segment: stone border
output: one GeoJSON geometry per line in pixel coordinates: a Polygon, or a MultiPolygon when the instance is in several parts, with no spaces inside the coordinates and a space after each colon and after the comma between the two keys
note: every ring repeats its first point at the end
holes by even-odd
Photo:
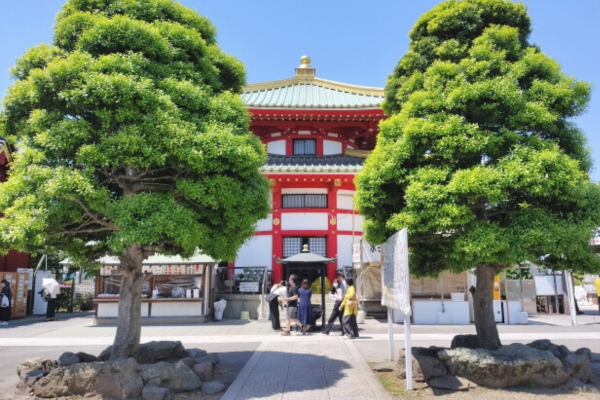
{"type": "MultiPolygon", "coordinates": [[[[345,340],[347,348],[354,359],[363,375],[363,377],[378,400],[391,400],[391,396],[389,394],[385,389],[368,364],[358,350],[354,345],[351,340],[345,340]]],[[[359,338],[354,340],[360,340],[359,338]]]]}

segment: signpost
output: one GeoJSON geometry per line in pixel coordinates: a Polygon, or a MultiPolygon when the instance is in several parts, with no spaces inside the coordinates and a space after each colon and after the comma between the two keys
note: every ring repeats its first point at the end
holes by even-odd
{"type": "Polygon", "coordinates": [[[404,314],[405,340],[406,380],[406,384],[407,390],[413,390],[412,373],[411,326],[410,327],[411,308],[410,302],[408,252],[408,238],[406,229],[402,229],[387,240],[382,247],[382,305],[387,307],[388,313],[389,355],[390,361],[394,361],[393,330],[393,309],[401,310],[404,314]]]}

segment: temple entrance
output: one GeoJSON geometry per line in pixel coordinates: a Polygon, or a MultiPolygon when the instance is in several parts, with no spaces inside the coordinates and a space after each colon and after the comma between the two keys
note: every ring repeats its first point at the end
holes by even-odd
{"type": "Polygon", "coordinates": [[[308,279],[311,285],[320,278],[324,276],[325,272],[325,263],[316,263],[312,264],[308,263],[291,263],[289,264],[284,264],[284,276],[287,282],[292,274],[298,275],[299,279],[297,283],[299,286],[303,279],[308,279]]]}
{"type": "Polygon", "coordinates": [[[309,253],[308,246],[305,245],[303,251],[300,253],[285,259],[278,259],[277,262],[283,263],[283,273],[287,284],[291,275],[294,274],[298,276],[298,280],[297,284],[299,287],[303,279],[308,279],[313,290],[313,294],[311,298],[311,303],[313,307],[313,315],[315,319],[313,326],[319,330],[325,326],[326,311],[325,308],[325,296],[326,264],[335,261],[335,259],[329,259],[313,253],[309,253]],[[317,326],[317,319],[321,319],[321,325],[317,326]],[[315,293],[314,287],[319,288],[318,293],[315,293]],[[315,315],[320,311],[320,316],[315,315]]]}

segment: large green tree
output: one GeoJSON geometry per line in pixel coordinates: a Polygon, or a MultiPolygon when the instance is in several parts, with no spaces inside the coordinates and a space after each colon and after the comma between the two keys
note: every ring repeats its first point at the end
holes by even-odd
{"type": "Polygon", "coordinates": [[[505,0],[450,0],[440,4],[422,16],[410,32],[410,47],[388,79],[383,107],[389,118],[381,123],[377,146],[357,179],[358,208],[365,217],[366,236],[370,242],[380,243],[397,230],[408,227],[411,274],[435,276],[445,270],[458,272],[476,267],[477,285],[474,300],[476,329],[481,347],[493,349],[501,345],[492,312],[493,277],[501,270],[527,260],[555,257],[571,269],[598,270],[600,263],[589,245],[591,231],[600,224],[600,190],[588,177],[591,162],[584,135],[570,120],[583,112],[590,98],[590,85],[563,73],[559,64],[528,42],[531,24],[525,5],[505,0]]]}
{"type": "Polygon", "coordinates": [[[4,99],[1,117],[2,134],[18,147],[9,180],[0,189],[0,237],[3,246],[28,251],[39,248],[60,249],[78,261],[93,260],[100,255],[109,254],[120,257],[122,280],[119,303],[119,319],[112,358],[136,356],[140,338],[141,317],[142,261],[156,252],[191,256],[197,248],[216,259],[233,260],[243,241],[252,235],[256,221],[268,214],[268,182],[258,171],[267,159],[261,142],[249,132],[249,116],[238,96],[246,80],[243,64],[218,49],[215,28],[207,19],[171,0],[69,0],[58,15],[53,45],[41,45],[27,51],[12,70],[15,81],[4,99]]]}

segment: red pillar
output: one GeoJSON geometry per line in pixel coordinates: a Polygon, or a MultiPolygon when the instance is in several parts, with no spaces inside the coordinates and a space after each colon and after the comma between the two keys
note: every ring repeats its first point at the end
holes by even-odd
{"type": "Polygon", "coordinates": [[[272,220],[272,247],[273,251],[272,270],[272,278],[273,282],[277,282],[283,278],[283,268],[282,264],[276,262],[276,258],[283,258],[283,239],[281,229],[281,182],[272,179],[272,201],[273,205],[272,220]]]}
{"type": "MultiPolygon", "coordinates": [[[[334,180],[333,184],[329,187],[328,194],[329,222],[328,220],[327,250],[327,257],[332,258],[337,257],[338,250],[337,247],[337,193],[341,184],[338,180],[334,180]]],[[[327,276],[332,283],[336,277],[338,264],[337,261],[327,264],[327,276]]]]}

